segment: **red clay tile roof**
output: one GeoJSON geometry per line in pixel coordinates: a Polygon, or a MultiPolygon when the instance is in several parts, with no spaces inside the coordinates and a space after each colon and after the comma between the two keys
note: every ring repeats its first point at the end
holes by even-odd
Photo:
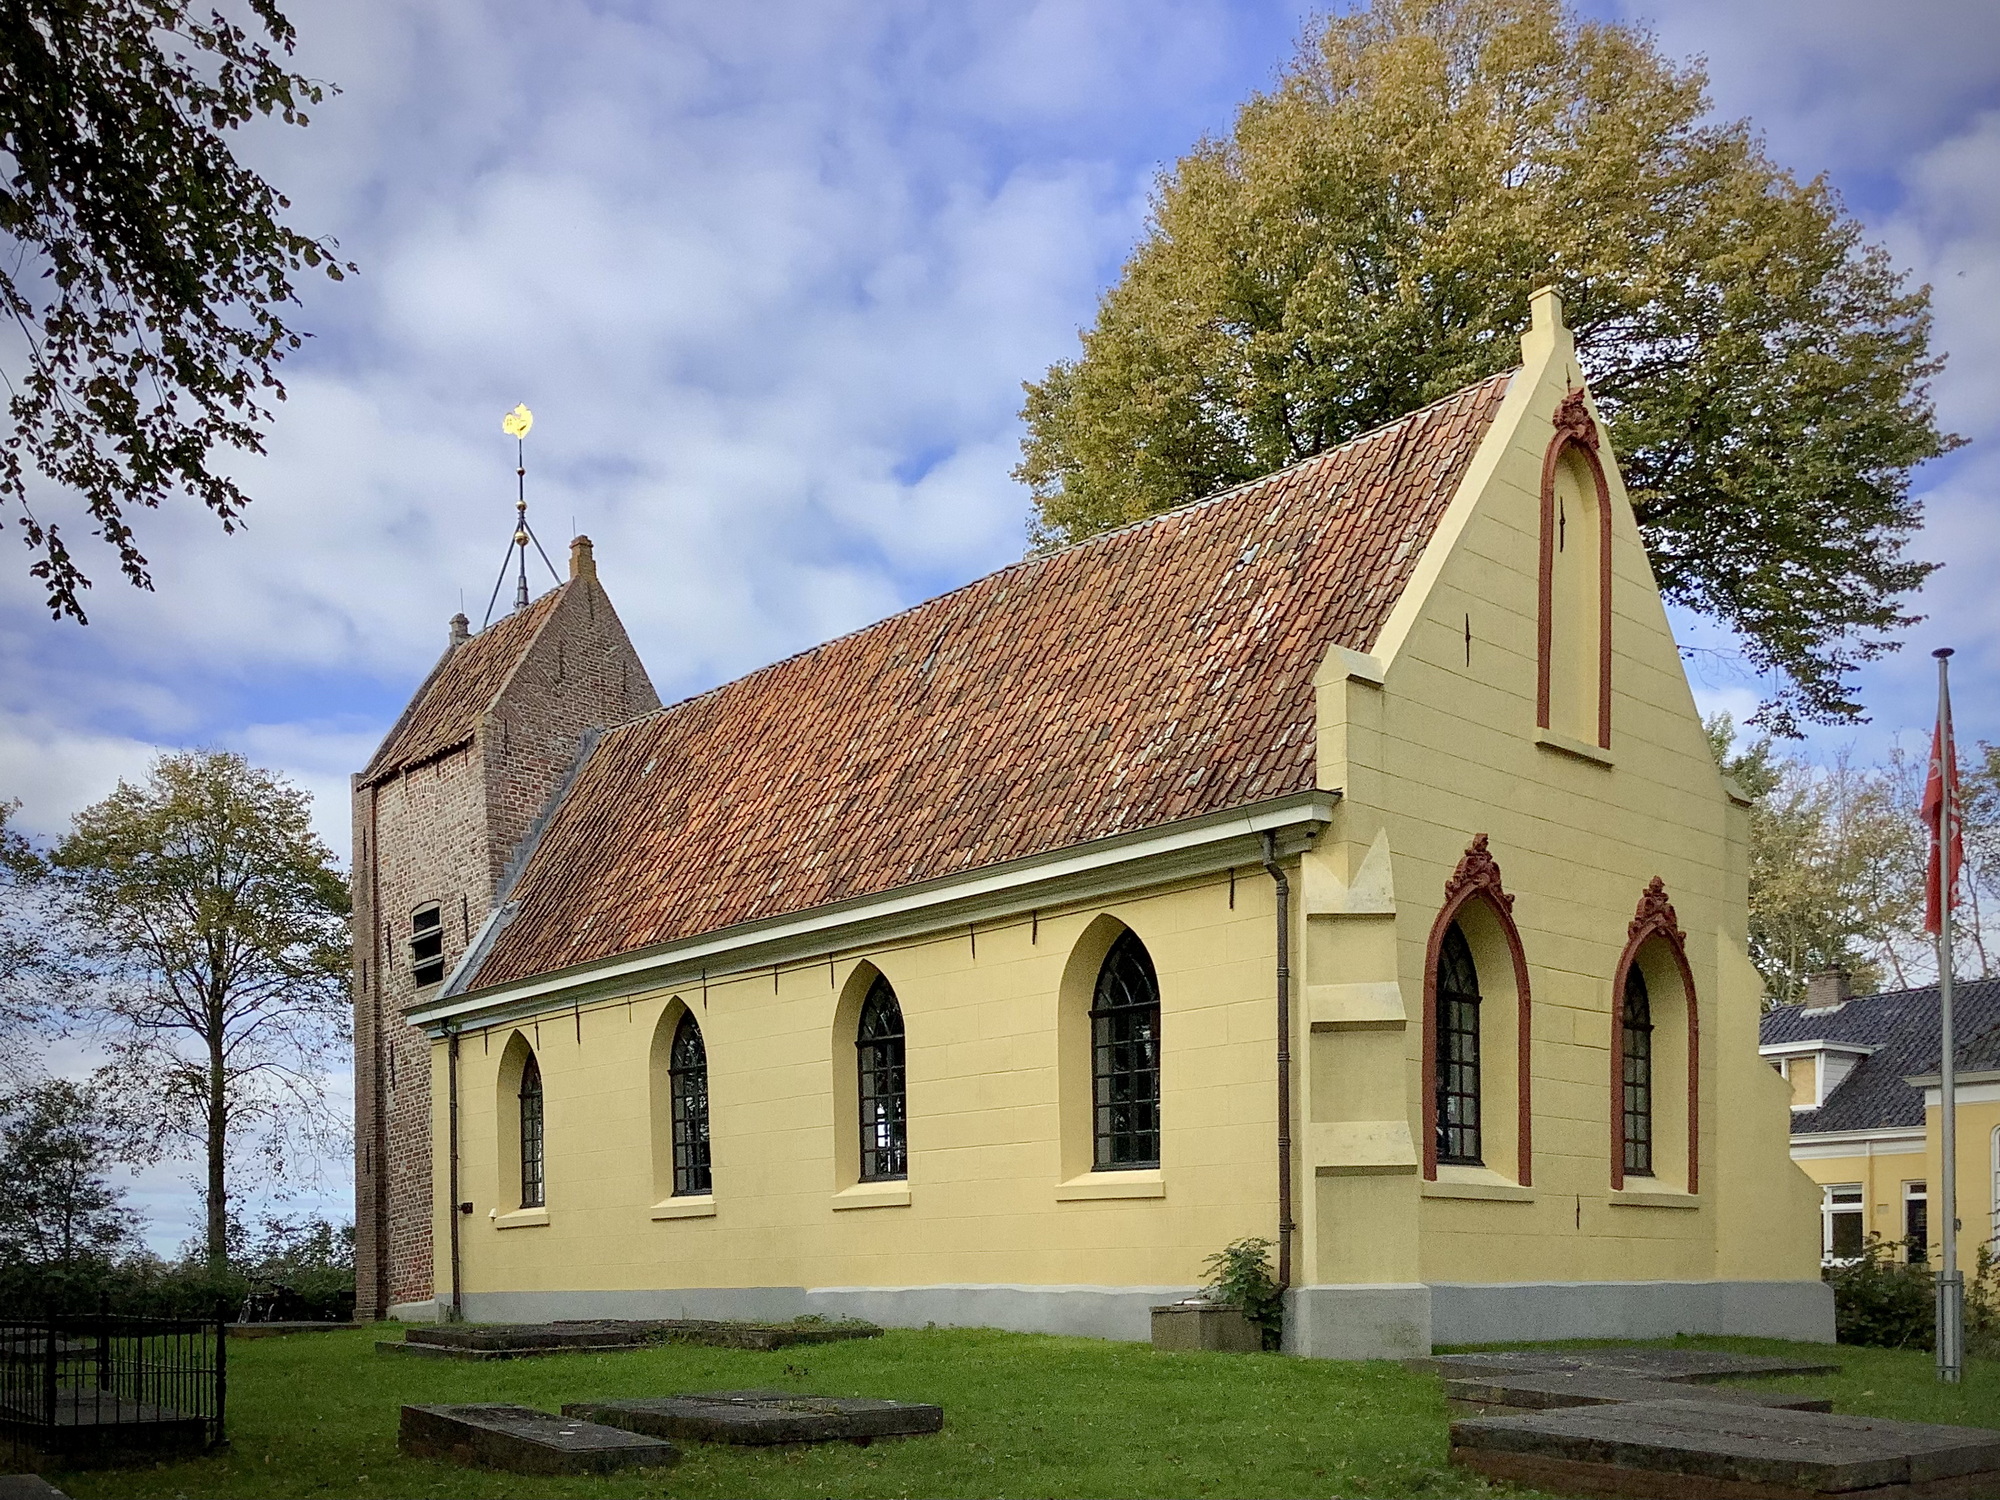
{"type": "Polygon", "coordinates": [[[479,633],[441,659],[362,773],[362,784],[374,784],[468,744],[481,718],[492,706],[564,592],[566,583],[479,633]]]}
{"type": "Polygon", "coordinates": [[[472,986],[482,988],[722,928],[1285,795],[1314,786],[1314,674],[1330,643],[1366,651],[1403,589],[1509,384],[1504,374],[1278,474],[1055,553],[1021,562],[910,610],[606,733],[578,775],[512,891],[516,912],[481,965],[472,986]]]}

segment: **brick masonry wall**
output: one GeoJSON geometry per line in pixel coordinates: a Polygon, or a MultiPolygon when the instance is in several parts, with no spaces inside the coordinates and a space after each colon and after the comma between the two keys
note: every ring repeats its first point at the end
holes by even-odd
{"type": "Polygon", "coordinates": [[[408,943],[414,909],[435,900],[442,908],[446,973],[455,966],[485,919],[516,848],[572,765],[583,735],[658,707],[652,686],[602,588],[588,575],[579,579],[527,651],[469,746],[371,787],[354,787],[357,1306],[361,1316],[382,1316],[395,1304],[429,1300],[439,1283],[432,1242],[434,1216],[429,1043],[402,1015],[436,986],[419,993],[412,980],[408,943]]]}

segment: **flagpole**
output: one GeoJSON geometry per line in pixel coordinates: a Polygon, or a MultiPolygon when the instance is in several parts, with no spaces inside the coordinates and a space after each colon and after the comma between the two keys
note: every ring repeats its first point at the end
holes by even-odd
{"type": "Polygon", "coordinates": [[[1952,931],[1955,766],[1948,682],[1948,662],[1953,650],[1945,647],[1932,653],[1938,662],[1938,748],[1941,789],[1938,831],[1938,949],[1941,1067],[1940,1077],[1941,1151],[1940,1199],[1941,1221],[1941,1262],[1936,1281],[1936,1363],[1938,1380],[1957,1385],[1963,1376],[1963,1280],[1957,1264],[1955,1054],[1952,931]]]}

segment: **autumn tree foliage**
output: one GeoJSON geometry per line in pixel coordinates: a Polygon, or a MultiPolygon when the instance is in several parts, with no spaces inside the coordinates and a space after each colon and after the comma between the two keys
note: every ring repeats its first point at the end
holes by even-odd
{"type": "Polygon", "coordinates": [[[1082,337],[1082,351],[1027,386],[1021,479],[1034,491],[1033,543],[1058,547],[1288,465],[1515,364],[1533,288],[1558,287],[1666,596],[1727,626],[1781,685],[1759,718],[1775,731],[1856,716],[1850,677],[1912,622],[1901,601],[1930,571],[1904,551],[1921,515],[1909,492],[1911,469],[1956,444],[1937,427],[1926,384],[1936,372],[1927,289],[1913,288],[1819,177],[1804,182],[1771,160],[1748,122],[1712,122],[1702,69],[1668,60],[1639,28],[1580,20],[1555,0],[1379,0],[1315,24],[1276,86],[1243,104],[1227,137],[1203,141],[1158,178],[1150,226],[1082,337]]]}

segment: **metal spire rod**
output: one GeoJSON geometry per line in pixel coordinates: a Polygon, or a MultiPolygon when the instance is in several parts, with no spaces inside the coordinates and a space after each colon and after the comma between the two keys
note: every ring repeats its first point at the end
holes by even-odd
{"type": "Polygon", "coordinates": [[[532,424],[532,415],[524,405],[519,405],[503,420],[503,430],[517,438],[517,513],[515,530],[510,538],[481,629],[490,624],[500,591],[510,566],[517,566],[517,586],[513,608],[517,611],[526,607],[530,601],[526,562],[530,542],[548,568],[553,580],[560,586],[562,578],[527,521],[527,503],[525,497],[525,458],[524,439],[532,424]]]}

